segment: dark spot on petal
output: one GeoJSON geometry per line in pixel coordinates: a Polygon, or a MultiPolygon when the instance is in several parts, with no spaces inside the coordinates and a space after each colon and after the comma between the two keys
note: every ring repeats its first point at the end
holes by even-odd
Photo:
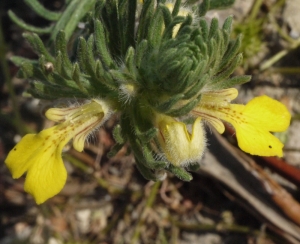
{"type": "Polygon", "coordinates": [[[271,144],[270,146],[269,144],[269,148],[272,148],[271,144]]]}
{"type": "Polygon", "coordinates": [[[18,149],[16,148],[12,149],[15,151],[18,149]]]}

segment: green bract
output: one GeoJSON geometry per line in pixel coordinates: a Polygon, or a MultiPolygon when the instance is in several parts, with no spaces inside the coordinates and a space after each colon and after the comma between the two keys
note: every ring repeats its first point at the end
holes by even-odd
{"type": "MultiPolygon", "coordinates": [[[[113,156],[125,143],[129,142],[136,158],[137,167],[147,179],[158,180],[162,171],[167,170],[184,180],[191,180],[191,176],[185,168],[174,166],[158,155],[160,150],[156,139],[157,129],[153,124],[153,117],[156,112],[176,118],[187,115],[199,102],[203,92],[225,89],[248,81],[250,76],[229,77],[240,63],[243,55],[239,53],[240,37],[235,40],[230,39],[232,17],[227,18],[221,29],[217,19],[213,19],[210,24],[202,17],[210,7],[210,0],[205,0],[202,4],[185,7],[186,14],[182,14],[182,0],[166,1],[145,0],[144,3],[134,0],[69,1],[63,13],[48,13],[34,0],[28,1],[38,13],[44,12],[48,19],[58,21],[49,30],[39,31],[21,22],[11,13],[12,18],[25,28],[36,33],[25,33],[25,37],[39,56],[39,60],[28,60],[18,57],[11,58],[13,62],[20,66],[20,77],[32,80],[31,87],[28,91],[32,96],[42,99],[55,100],[61,98],[105,99],[111,103],[115,112],[120,112],[120,123],[115,127],[114,134],[116,144],[109,156],[113,156]],[[45,47],[38,34],[51,32],[49,47],[45,47]],[[85,29],[77,31],[76,26],[85,17],[85,29]],[[74,8],[76,2],[82,9],[78,7],[74,8]],[[172,10],[167,6],[172,4],[172,10]]],[[[226,6],[234,1],[212,1],[212,6],[219,7],[226,6]]]]}

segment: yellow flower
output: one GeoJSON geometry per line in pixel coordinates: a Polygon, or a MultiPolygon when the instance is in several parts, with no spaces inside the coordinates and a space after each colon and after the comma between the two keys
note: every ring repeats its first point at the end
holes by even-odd
{"type": "Polygon", "coordinates": [[[274,136],[269,132],[280,132],[286,130],[290,123],[291,116],[286,107],[279,102],[264,95],[253,99],[246,105],[234,104],[230,104],[231,100],[235,99],[239,92],[234,88],[230,88],[222,90],[209,92],[204,93],[199,104],[192,112],[193,115],[202,117],[214,126],[219,133],[223,133],[225,129],[221,120],[227,121],[234,126],[239,147],[246,152],[253,155],[268,156],[277,156],[282,157],[283,155],[282,149],[284,145],[274,136]]]}
{"type": "Polygon", "coordinates": [[[19,178],[27,171],[24,189],[33,196],[37,204],[41,204],[49,198],[59,193],[65,184],[67,177],[67,173],[62,158],[62,151],[64,146],[73,138],[73,146],[78,151],[82,151],[84,147],[84,142],[87,136],[96,128],[104,122],[109,115],[109,107],[102,101],[94,99],[89,102],[81,106],[66,108],[51,108],[46,112],[46,116],[53,121],[60,122],[58,125],[44,130],[37,134],[27,134],[10,152],[5,162],[7,166],[12,174],[13,178],[19,178]]]}
{"type": "Polygon", "coordinates": [[[181,122],[176,121],[174,118],[162,115],[157,115],[155,122],[159,130],[158,136],[158,140],[165,157],[169,162],[176,166],[184,166],[190,163],[196,162],[200,160],[203,154],[205,147],[206,141],[205,137],[205,133],[202,126],[201,118],[197,118],[194,123],[192,129],[192,133],[189,133],[185,124],[181,122]]]}

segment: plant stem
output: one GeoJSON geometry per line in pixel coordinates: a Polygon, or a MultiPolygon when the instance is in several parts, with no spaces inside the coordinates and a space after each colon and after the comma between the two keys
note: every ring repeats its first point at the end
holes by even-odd
{"type": "Polygon", "coordinates": [[[250,23],[250,21],[256,19],[258,13],[263,2],[263,0],[255,0],[253,6],[252,5],[252,10],[248,19],[250,23]]]}
{"type": "Polygon", "coordinates": [[[269,68],[270,67],[275,63],[281,59],[283,57],[288,54],[289,50],[285,49],[286,50],[283,50],[279,52],[273,56],[269,59],[263,62],[261,66],[260,65],[260,70],[262,71],[269,68]]]}
{"type": "Polygon", "coordinates": [[[271,67],[270,72],[274,73],[289,74],[299,74],[300,72],[300,67],[273,67],[275,68],[272,68],[271,67]]]}
{"type": "Polygon", "coordinates": [[[138,240],[140,235],[140,228],[143,224],[145,220],[147,210],[152,206],[155,200],[156,196],[156,195],[161,184],[160,180],[159,182],[156,182],[152,187],[149,197],[148,197],[144,208],[138,220],[138,222],[135,228],[135,229],[131,242],[133,244],[137,243],[138,240]]]}

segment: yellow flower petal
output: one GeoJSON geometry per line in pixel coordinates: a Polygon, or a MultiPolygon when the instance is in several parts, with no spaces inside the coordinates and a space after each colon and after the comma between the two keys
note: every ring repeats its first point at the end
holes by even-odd
{"type": "Polygon", "coordinates": [[[35,138],[36,138],[36,134],[26,134],[22,139],[9,153],[5,161],[6,165],[12,174],[12,178],[16,179],[20,177],[30,168],[31,164],[30,160],[32,156],[33,152],[35,152],[41,146],[40,143],[36,143],[35,138]]]}
{"type": "MultiPolygon", "coordinates": [[[[286,130],[290,123],[291,116],[285,106],[279,102],[266,96],[261,96],[253,99],[246,105],[242,113],[241,120],[235,120],[229,119],[235,128],[239,147],[243,150],[253,155],[268,156],[277,156],[282,157],[283,155],[282,149],[284,145],[274,136],[269,132],[277,132],[286,130]]],[[[234,104],[233,109],[234,111],[234,104]]]]}
{"type": "Polygon", "coordinates": [[[205,113],[207,112],[204,110],[203,111],[197,110],[193,110],[192,112],[195,116],[203,118],[203,119],[211,124],[220,134],[224,133],[225,129],[225,127],[223,123],[220,119],[213,116],[209,113],[205,113]]]}
{"type": "Polygon", "coordinates": [[[88,135],[102,122],[103,116],[94,116],[96,117],[91,117],[90,120],[85,123],[81,126],[81,130],[79,127],[80,133],[76,134],[73,139],[73,146],[76,151],[81,152],[83,151],[85,142],[88,135]]]}
{"type": "Polygon", "coordinates": [[[94,99],[89,102],[85,104],[67,108],[52,108],[46,111],[46,117],[51,120],[57,122],[67,122],[74,127],[73,134],[73,146],[76,151],[82,152],[84,148],[85,141],[88,135],[105,121],[110,115],[109,111],[110,109],[109,105],[105,102],[98,99],[94,99]]]}
{"type": "Polygon", "coordinates": [[[267,131],[261,128],[251,125],[253,124],[246,123],[238,124],[232,123],[236,130],[236,135],[239,147],[244,151],[253,155],[268,156],[277,156],[282,157],[283,155],[282,149],[284,145],[280,140],[267,131]]]}
{"type": "MultiPolygon", "coordinates": [[[[286,130],[288,127],[290,122],[291,116],[285,106],[279,102],[266,96],[261,96],[253,99],[246,105],[232,104],[228,106],[216,106],[209,103],[202,102],[193,112],[194,115],[202,116],[202,114],[207,114],[214,117],[231,123],[235,128],[239,147],[246,152],[254,155],[267,156],[282,156],[283,154],[282,150],[283,144],[274,136],[269,132],[277,132],[286,130]]],[[[204,115],[203,118],[207,119],[204,115]]]]}
{"type": "Polygon", "coordinates": [[[55,122],[59,122],[59,123],[63,122],[67,119],[69,114],[78,110],[78,107],[69,107],[67,108],[51,108],[46,111],[45,116],[50,120],[55,122]]]}
{"type": "Polygon", "coordinates": [[[220,134],[224,133],[225,129],[225,127],[222,121],[214,117],[206,116],[202,115],[201,117],[202,117],[212,125],[220,134]]]}
{"type": "Polygon", "coordinates": [[[45,130],[38,134],[28,134],[13,148],[5,161],[14,178],[18,178],[24,174],[27,170],[27,174],[25,182],[25,191],[29,193],[34,197],[37,204],[45,202],[48,198],[52,197],[61,191],[65,183],[67,177],[67,173],[61,158],[62,148],[67,142],[71,138],[67,136],[68,132],[67,130],[58,131],[56,126],[46,130],[45,130]]]}
{"type": "Polygon", "coordinates": [[[110,107],[104,102],[97,99],[93,99],[87,103],[76,107],[60,109],[49,109],[47,112],[48,117],[55,121],[62,121],[63,123],[42,131],[38,134],[28,134],[12,149],[5,161],[14,178],[18,178],[27,172],[25,183],[25,190],[33,196],[38,204],[42,203],[60,192],[66,181],[67,177],[67,173],[61,157],[62,150],[68,141],[74,138],[74,148],[79,151],[83,150],[85,140],[88,134],[104,122],[108,118],[110,107]]]}
{"type": "Polygon", "coordinates": [[[61,156],[61,152],[62,151],[58,150],[49,155],[45,154],[41,157],[48,159],[44,160],[41,159],[40,155],[36,155],[31,161],[34,165],[27,172],[25,184],[24,188],[26,192],[30,193],[34,198],[37,204],[40,204],[59,193],[65,185],[67,177],[67,172],[63,163],[61,156]]]}
{"type": "Polygon", "coordinates": [[[224,133],[225,129],[225,127],[222,121],[216,115],[211,113],[212,110],[216,110],[219,108],[228,108],[231,106],[230,102],[235,99],[238,95],[238,90],[234,88],[230,88],[226,89],[207,92],[203,93],[201,98],[200,105],[193,110],[192,113],[194,115],[202,118],[206,121],[210,123],[220,134],[224,133]]]}
{"type": "Polygon", "coordinates": [[[290,123],[291,116],[289,112],[283,104],[269,97],[264,95],[264,96],[257,97],[251,100],[246,106],[244,111],[244,115],[247,116],[249,123],[261,127],[259,128],[264,128],[270,131],[275,132],[283,131],[287,129],[290,123]]]}
{"type": "Polygon", "coordinates": [[[231,101],[235,99],[238,95],[238,90],[234,88],[227,88],[229,89],[224,89],[215,91],[207,92],[203,94],[201,99],[201,103],[204,103],[208,105],[221,107],[222,106],[229,106],[231,101]]]}
{"type": "Polygon", "coordinates": [[[160,131],[159,136],[159,141],[162,148],[168,161],[176,166],[184,166],[189,163],[196,162],[200,160],[204,151],[206,142],[205,138],[205,134],[202,126],[200,118],[196,119],[193,125],[192,132],[191,134],[188,132],[185,123],[179,122],[169,117],[161,116],[158,122],[158,126],[160,131]]]}

